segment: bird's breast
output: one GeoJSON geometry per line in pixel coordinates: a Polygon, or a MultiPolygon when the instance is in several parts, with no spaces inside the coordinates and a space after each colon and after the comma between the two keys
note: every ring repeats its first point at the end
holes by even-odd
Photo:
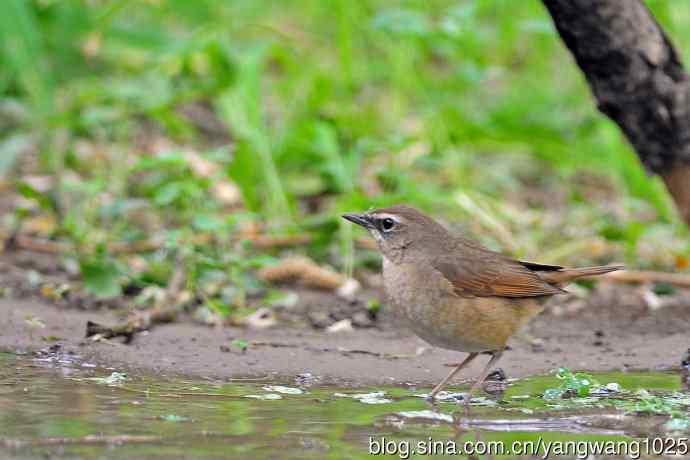
{"type": "Polygon", "coordinates": [[[479,297],[465,298],[456,296],[449,282],[431,266],[420,263],[407,266],[392,263],[384,258],[383,277],[387,298],[387,303],[395,316],[401,319],[415,333],[430,344],[447,349],[470,352],[503,349],[511,335],[533,316],[542,309],[534,299],[510,299],[495,297],[479,297]]]}

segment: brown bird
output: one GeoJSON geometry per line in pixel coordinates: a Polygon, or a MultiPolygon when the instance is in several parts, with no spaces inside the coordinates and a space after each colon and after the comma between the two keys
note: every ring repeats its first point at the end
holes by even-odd
{"type": "Polygon", "coordinates": [[[450,365],[455,368],[433,389],[430,397],[432,402],[444,385],[481,353],[488,352],[492,357],[463,401],[468,405],[472,395],[483,383],[493,366],[499,361],[509,338],[532,318],[542,311],[544,300],[553,295],[566,293],[562,286],[580,277],[598,275],[621,269],[621,265],[568,269],[558,266],[519,261],[488,249],[470,239],[451,235],[445,228],[430,217],[409,206],[397,205],[361,214],[345,214],[341,217],[367,229],[376,241],[383,256],[383,281],[389,305],[396,316],[401,317],[413,332],[432,345],[447,349],[470,353],[463,362],[450,365]]]}

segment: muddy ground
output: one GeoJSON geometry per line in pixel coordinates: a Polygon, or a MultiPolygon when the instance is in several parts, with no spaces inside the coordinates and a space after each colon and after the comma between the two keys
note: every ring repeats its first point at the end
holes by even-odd
{"type": "MultiPolygon", "coordinates": [[[[211,327],[185,322],[157,326],[150,331],[140,334],[128,345],[113,342],[94,342],[83,338],[87,320],[113,325],[119,319],[109,310],[82,311],[72,308],[56,307],[33,297],[0,299],[0,349],[7,351],[31,351],[58,344],[62,352],[77,353],[86,360],[120,369],[141,369],[167,374],[187,375],[218,379],[246,376],[292,379],[307,372],[322,381],[359,386],[372,384],[409,383],[431,384],[444,376],[448,369],[442,364],[458,361],[462,354],[431,347],[383,318],[375,327],[337,333],[318,331],[305,327],[280,326],[264,330],[211,327]],[[247,340],[250,344],[245,353],[229,345],[233,339],[247,340]],[[27,314],[41,319],[46,328],[31,327],[27,323],[27,314]]],[[[638,288],[599,288],[586,301],[569,299],[564,306],[554,303],[530,325],[528,332],[542,341],[542,346],[535,346],[525,339],[516,337],[499,365],[510,378],[548,372],[559,367],[588,370],[665,369],[679,366],[683,354],[690,346],[690,305],[681,302],[653,311],[641,301],[638,288]]],[[[476,375],[484,363],[477,360],[465,375],[476,375]]],[[[330,295],[320,293],[322,300],[325,309],[330,295]]]]}

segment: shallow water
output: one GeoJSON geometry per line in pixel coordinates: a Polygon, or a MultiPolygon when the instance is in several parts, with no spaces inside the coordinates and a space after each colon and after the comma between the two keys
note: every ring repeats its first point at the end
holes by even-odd
{"type": "MultiPolygon", "coordinates": [[[[611,404],[604,398],[547,401],[541,397],[545,390],[561,383],[553,376],[540,376],[511,382],[500,397],[486,396],[475,399],[469,418],[455,401],[440,402],[435,409],[419,396],[429,388],[400,387],[352,388],[309,385],[309,377],[290,381],[241,380],[218,382],[172,377],[131,374],[118,384],[112,374],[122,370],[93,367],[71,355],[45,354],[39,356],[0,354],[0,458],[138,459],[285,458],[369,458],[369,448],[381,448],[383,438],[389,441],[429,442],[479,440],[483,441],[544,440],[629,440],[670,434],[668,415],[639,415],[611,404]]],[[[630,391],[643,388],[655,394],[678,398],[681,382],[680,375],[671,373],[614,373],[595,376],[602,383],[613,382],[630,391]]],[[[395,458],[407,456],[401,443],[395,458]]],[[[676,427],[674,435],[687,437],[688,433],[676,427]]]]}

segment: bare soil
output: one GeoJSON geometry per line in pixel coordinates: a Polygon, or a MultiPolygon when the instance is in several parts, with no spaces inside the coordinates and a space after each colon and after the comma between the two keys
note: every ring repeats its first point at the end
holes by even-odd
{"type": "MultiPolygon", "coordinates": [[[[0,299],[0,349],[8,351],[33,351],[58,344],[61,352],[78,354],[88,361],[121,369],[139,369],[167,374],[190,375],[218,379],[246,376],[292,379],[308,373],[322,382],[359,386],[387,383],[432,384],[444,376],[448,370],[442,364],[459,361],[460,353],[432,348],[406,331],[400,330],[384,318],[376,327],[332,334],[303,327],[280,326],[263,330],[231,328],[215,328],[184,322],[158,326],[137,336],[129,346],[114,342],[94,342],[83,337],[87,320],[113,325],[118,319],[111,310],[82,311],[54,306],[32,298],[16,299],[0,299]],[[46,328],[31,328],[26,320],[28,314],[41,319],[46,328]],[[244,353],[230,345],[235,338],[250,342],[244,353]]],[[[624,293],[609,288],[597,290],[587,301],[570,302],[565,310],[560,305],[551,305],[529,328],[529,334],[542,340],[543,344],[538,348],[517,336],[499,365],[510,378],[548,372],[559,367],[592,371],[645,369],[650,370],[668,369],[679,365],[684,352],[690,347],[690,305],[681,303],[652,311],[639,301],[639,294],[629,287],[624,293]]],[[[484,364],[478,359],[465,375],[469,377],[476,375],[484,364]]],[[[321,294],[324,306],[333,295],[321,294]]]]}

